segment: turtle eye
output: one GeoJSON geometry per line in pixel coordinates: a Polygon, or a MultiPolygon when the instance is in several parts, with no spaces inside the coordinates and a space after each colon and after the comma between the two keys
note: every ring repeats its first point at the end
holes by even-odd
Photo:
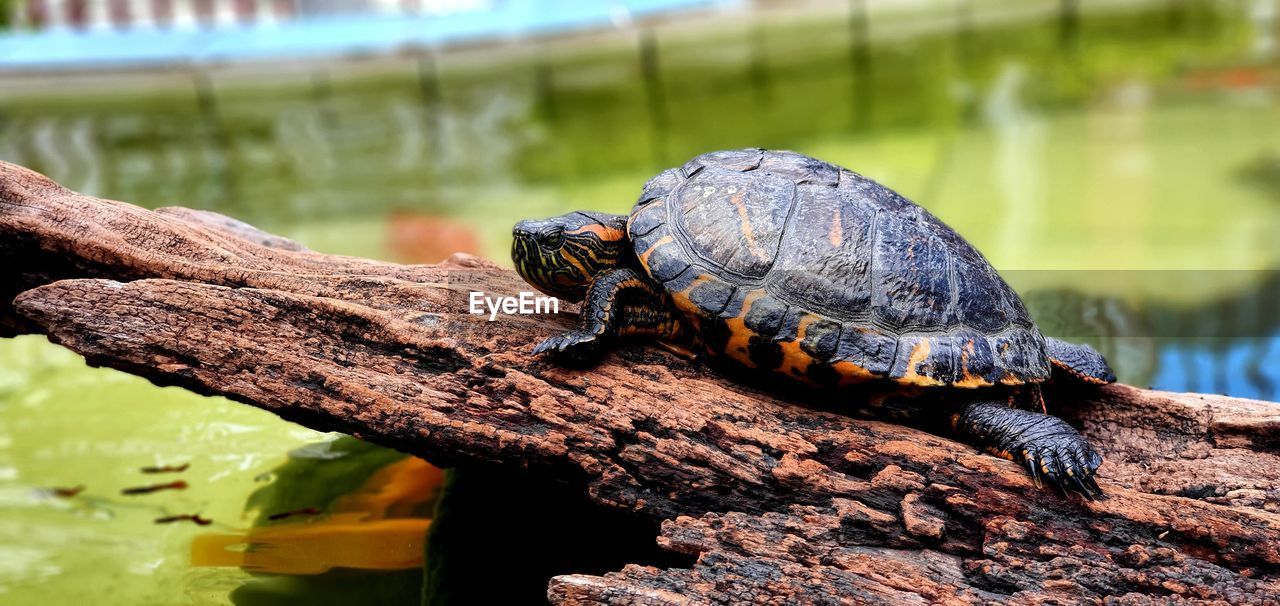
{"type": "Polygon", "coordinates": [[[551,248],[559,248],[564,242],[564,232],[563,228],[557,227],[545,233],[542,238],[545,245],[551,248]]]}

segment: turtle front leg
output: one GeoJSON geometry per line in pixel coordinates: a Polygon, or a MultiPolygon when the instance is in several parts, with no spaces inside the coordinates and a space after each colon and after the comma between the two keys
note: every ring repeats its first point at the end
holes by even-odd
{"type": "Polygon", "coordinates": [[[685,336],[684,325],[677,315],[664,291],[645,276],[631,269],[612,269],[599,274],[592,282],[583,301],[577,327],[546,339],[534,349],[534,354],[545,354],[577,362],[593,360],[620,336],[644,336],[677,341],[685,336]]]}
{"type": "Polygon", "coordinates": [[[1103,459],[1077,431],[1061,419],[1046,414],[1011,408],[1003,404],[985,403],[969,403],[952,417],[952,425],[959,438],[991,454],[1021,463],[1028,471],[1039,488],[1045,479],[1061,492],[1074,491],[1090,500],[1103,494],[1093,476],[1103,459]]]}

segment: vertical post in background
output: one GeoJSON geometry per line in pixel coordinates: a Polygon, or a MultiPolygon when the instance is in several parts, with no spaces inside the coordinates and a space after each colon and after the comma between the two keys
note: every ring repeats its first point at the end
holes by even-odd
{"type": "Polygon", "coordinates": [[[131,26],[133,17],[129,0],[107,0],[107,10],[108,20],[111,26],[120,30],[126,30],[131,26]]]}
{"type": "Polygon", "coordinates": [[[1060,49],[1069,54],[1074,53],[1078,45],[1079,29],[1079,0],[1060,0],[1059,19],[1059,41],[1060,49]]]}
{"type": "Polygon", "coordinates": [[[195,22],[201,27],[212,27],[216,22],[216,12],[214,0],[193,0],[193,9],[195,22]]]}
{"type": "Polygon", "coordinates": [[[167,28],[172,26],[174,21],[174,4],[173,0],[151,0],[150,5],[153,24],[159,28],[167,28]]]}
{"type": "Polygon", "coordinates": [[[317,69],[312,75],[312,99],[318,109],[318,114],[322,119],[323,127],[332,128],[337,121],[337,114],[333,102],[333,91],[329,73],[323,69],[317,69]]]}
{"type": "Polygon", "coordinates": [[[655,166],[662,166],[666,157],[667,137],[669,126],[669,115],[666,103],[664,87],[661,80],[659,50],[656,35],[652,28],[645,27],[639,31],[639,57],[641,76],[645,92],[646,106],[650,119],[653,162],[655,166]]]}
{"type": "Polygon", "coordinates": [[[232,0],[232,7],[235,22],[246,25],[252,24],[257,19],[257,4],[256,0],[232,0]]]}
{"type": "MultiPolygon", "coordinates": [[[[21,0],[17,1],[11,0],[0,0],[0,33],[18,23],[19,5],[22,4],[21,0]]],[[[29,15],[30,11],[29,7],[23,6],[21,12],[23,16],[29,15]]]]}
{"type": "Polygon", "coordinates": [[[225,138],[224,128],[211,78],[206,71],[198,69],[192,73],[193,84],[198,111],[206,129],[206,133],[216,138],[225,138]]]}
{"type": "Polygon", "coordinates": [[[747,78],[751,84],[756,103],[762,107],[766,107],[772,104],[772,85],[768,68],[765,29],[761,19],[757,16],[753,21],[750,29],[748,42],[750,55],[747,78]]]}
{"type": "Polygon", "coordinates": [[[89,18],[89,9],[88,0],[67,0],[65,5],[66,13],[66,22],[72,29],[81,30],[87,29],[89,18]]]}
{"type": "Polygon", "coordinates": [[[274,18],[278,22],[284,22],[292,19],[297,14],[297,6],[295,0],[270,0],[271,8],[274,18]]]}
{"type": "Polygon", "coordinates": [[[205,138],[209,146],[209,160],[213,165],[209,172],[213,177],[218,198],[217,202],[233,203],[237,200],[236,191],[236,176],[231,156],[231,143],[222,118],[215,91],[210,74],[202,69],[197,69],[191,73],[198,111],[203,122],[205,138]]]}
{"type": "Polygon", "coordinates": [[[1271,36],[1269,40],[1271,47],[1272,64],[1280,65],[1280,0],[1272,0],[1272,5],[1268,13],[1270,17],[1271,31],[1271,36]]]}
{"type": "Polygon", "coordinates": [[[969,80],[971,76],[971,69],[974,57],[975,23],[973,0],[956,0],[956,26],[955,33],[957,62],[965,79],[969,80]]]}
{"type": "Polygon", "coordinates": [[[1187,24],[1187,3],[1183,0],[1166,0],[1167,4],[1166,13],[1167,11],[1166,24],[1170,32],[1182,32],[1187,24]]]}
{"type": "Polygon", "coordinates": [[[25,18],[27,26],[37,30],[42,29],[50,24],[50,8],[47,0],[27,0],[25,7],[25,18]]]}
{"type": "Polygon", "coordinates": [[[534,88],[537,111],[540,117],[544,119],[547,123],[553,125],[558,117],[554,92],[554,75],[552,67],[548,59],[540,53],[534,64],[534,88]]]}
{"type": "Polygon", "coordinates": [[[421,55],[417,62],[417,79],[428,131],[427,135],[429,148],[433,155],[440,151],[443,141],[441,113],[441,97],[438,71],[434,53],[428,52],[421,55]]]}
{"type": "Polygon", "coordinates": [[[869,32],[869,18],[866,0],[851,0],[849,25],[851,43],[852,85],[851,98],[852,126],[855,131],[864,131],[870,128],[871,122],[873,88],[869,32]]]}

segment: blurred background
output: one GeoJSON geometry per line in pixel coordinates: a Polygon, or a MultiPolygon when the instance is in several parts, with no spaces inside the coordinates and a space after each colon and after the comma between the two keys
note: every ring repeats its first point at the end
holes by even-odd
{"type": "MultiPolygon", "coordinates": [[[[0,159],[28,166],[82,192],[146,206],[180,205],[226,213],[319,250],[420,264],[463,250],[508,263],[509,229],[517,219],[583,209],[627,213],[648,176],[708,150],[752,146],[793,149],[849,167],[915,199],[975,244],[1025,298],[1045,333],[1093,343],[1107,354],[1123,382],[1165,389],[1280,400],[1280,0],[599,0],[0,0],[0,159]]],[[[0,603],[166,604],[369,603],[445,604],[449,550],[423,536],[451,518],[454,540],[507,554],[486,564],[536,587],[548,546],[542,534],[565,508],[542,508],[519,492],[537,489],[524,478],[481,473],[469,483],[394,452],[291,425],[261,411],[94,368],[36,336],[0,342],[0,603]],[[467,515],[450,514],[445,494],[470,494],[467,515]],[[446,481],[471,487],[441,492],[446,481]]]]}

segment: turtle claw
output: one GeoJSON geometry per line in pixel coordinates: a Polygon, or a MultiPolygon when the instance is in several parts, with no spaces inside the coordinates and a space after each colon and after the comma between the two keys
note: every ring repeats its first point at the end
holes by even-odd
{"type": "Polygon", "coordinates": [[[571,330],[548,337],[533,349],[533,354],[538,355],[546,355],[562,359],[578,362],[583,362],[593,358],[599,349],[600,343],[599,335],[585,331],[571,330]]]}
{"type": "Polygon", "coordinates": [[[1103,491],[1091,475],[1083,480],[1086,485],[1093,491],[1096,497],[1100,497],[1103,495],[1103,491]]]}
{"type": "Polygon", "coordinates": [[[1043,485],[1039,469],[1036,460],[1028,454],[1025,460],[1025,465],[1032,478],[1033,482],[1038,489],[1042,489],[1043,485]]]}
{"type": "Polygon", "coordinates": [[[1069,477],[1071,481],[1071,488],[1076,492],[1081,495],[1087,500],[1094,501],[1094,496],[1089,487],[1078,477],[1074,475],[1070,475],[1069,477]]]}
{"type": "Polygon", "coordinates": [[[1075,493],[1087,500],[1092,501],[1104,495],[1093,477],[1102,459],[1084,439],[1073,431],[1069,434],[1059,434],[1047,440],[1028,457],[1027,466],[1032,472],[1032,478],[1040,488],[1042,479],[1047,481],[1060,494],[1065,496],[1069,493],[1075,493]]]}

